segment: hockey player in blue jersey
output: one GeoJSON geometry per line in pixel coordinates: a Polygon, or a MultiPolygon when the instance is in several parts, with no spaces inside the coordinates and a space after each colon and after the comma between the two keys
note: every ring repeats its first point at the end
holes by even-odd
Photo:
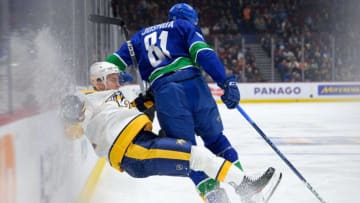
{"type": "MultiPolygon", "coordinates": [[[[158,119],[161,127],[169,137],[187,140],[196,145],[195,135],[200,136],[208,149],[216,155],[222,157],[231,162],[242,170],[242,167],[238,159],[238,154],[223,133],[223,126],[218,109],[206,81],[202,75],[202,69],[225,91],[221,99],[230,110],[234,108],[239,104],[240,94],[234,76],[227,76],[223,65],[214,51],[206,42],[200,29],[197,25],[198,21],[198,14],[190,5],[183,3],[174,5],[169,11],[169,21],[142,29],[134,34],[130,40],[134,50],[142,79],[150,83],[150,87],[153,91],[158,119]]],[[[202,171],[192,171],[189,176],[197,187],[199,193],[206,202],[230,202],[224,190],[219,186],[219,182],[209,177],[202,171]]],[[[130,55],[128,44],[124,43],[117,51],[109,56],[105,61],[115,64],[123,71],[133,63],[130,55]]],[[[242,197],[244,202],[251,202],[254,196],[244,195],[242,197]]]]}
{"type": "Polygon", "coordinates": [[[228,183],[234,187],[238,193],[248,195],[255,192],[261,187],[266,187],[274,174],[274,169],[270,167],[262,174],[258,180],[250,181],[249,176],[243,172],[233,164],[219,157],[214,156],[210,151],[198,146],[194,146],[191,142],[181,139],[159,136],[152,132],[152,116],[145,112],[153,107],[150,104],[153,99],[140,95],[132,103],[123,95],[123,89],[118,82],[119,72],[118,68],[113,64],[106,62],[95,62],[90,69],[90,79],[94,90],[88,90],[66,96],[61,102],[60,115],[64,122],[65,132],[66,137],[73,139],[77,139],[85,135],[92,144],[96,153],[100,157],[105,157],[113,168],[121,172],[125,172],[135,178],[143,178],[157,175],[178,176],[187,177],[192,170],[201,170],[207,173],[211,177],[218,181],[228,183]]]}

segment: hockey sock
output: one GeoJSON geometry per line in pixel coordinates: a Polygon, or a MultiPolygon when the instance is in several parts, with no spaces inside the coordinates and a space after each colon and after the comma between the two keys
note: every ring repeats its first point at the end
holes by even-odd
{"type": "Polygon", "coordinates": [[[227,160],[235,164],[239,169],[243,171],[243,168],[239,160],[238,161],[238,156],[237,152],[232,146],[227,138],[222,134],[221,134],[216,141],[211,144],[207,144],[206,147],[211,151],[218,156],[222,157],[227,160]]]}
{"type": "Polygon", "coordinates": [[[219,134],[215,140],[207,141],[205,143],[206,148],[207,148],[212,152],[218,156],[220,156],[229,161],[233,162],[237,160],[238,160],[238,155],[236,151],[231,145],[228,139],[223,134],[219,134]]]}
{"type": "Polygon", "coordinates": [[[239,160],[236,161],[232,163],[242,171],[244,171],[242,166],[239,160]]]}
{"type": "Polygon", "coordinates": [[[204,198],[207,193],[215,189],[219,188],[219,182],[211,178],[208,178],[202,181],[197,185],[196,186],[199,193],[202,198],[204,198]]]}
{"type": "Polygon", "coordinates": [[[221,182],[232,183],[236,183],[234,184],[239,185],[243,179],[244,175],[244,173],[237,167],[235,165],[228,161],[224,161],[223,165],[220,168],[217,176],[216,179],[217,180],[221,182]]]}
{"type": "Polygon", "coordinates": [[[224,158],[217,157],[205,149],[197,146],[192,146],[191,148],[190,167],[192,170],[203,171],[210,177],[221,182],[226,182],[228,183],[233,182],[238,184],[242,181],[244,174],[241,170],[230,162],[223,159],[224,158]]]}

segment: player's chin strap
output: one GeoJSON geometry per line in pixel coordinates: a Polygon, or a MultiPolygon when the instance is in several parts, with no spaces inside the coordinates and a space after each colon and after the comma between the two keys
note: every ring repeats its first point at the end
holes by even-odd
{"type": "Polygon", "coordinates": [[[238,105],[236,107],[237,109],[243,116],[252,126],[262,137],[271,147],[280,157],[290,168],[297,176],[316,197],[321,203],[325,203],[325,202],[315,190],[306,180],[301,174],[291,163],[279,150],[265,134],[257,125],[247,114],[241,107],[242,106],[238,105]]]}

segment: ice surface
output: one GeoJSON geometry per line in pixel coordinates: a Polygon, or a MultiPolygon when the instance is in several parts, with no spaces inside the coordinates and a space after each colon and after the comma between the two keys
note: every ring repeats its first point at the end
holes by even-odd
{"type": "MultiPolygon", "coordinates": [[[[252,119],[275,144],[290,162],[296,167],[309,183],[320,195],[327,202],[333,203],[354,202],[360,202],[359,192],[360,184],[360,103],[288,103],[284,104],[243,104],[243,108],[252,119]]],[[[315,203],[320,202],[294,173],[276,154],[237,110],[228,110],[225,106],[219,105],[220,110],[225,127],[225,133],[238,151],[242,163],[248,173],[264,171],[268,166],[273,166],[283,172],[283,179],[270,203],[315,203]]],[[[117,202],[126,203],[189,203],[202,202],[190,180],[186,178],[157,176],[144,179],[134,179],[123,173],[119,173],[106,166],[92,198],[92,203],[113,203],[117,202]]],[[[234,195],[230,187],[224,185],[234,203],[241,201],[234,195]]]]}

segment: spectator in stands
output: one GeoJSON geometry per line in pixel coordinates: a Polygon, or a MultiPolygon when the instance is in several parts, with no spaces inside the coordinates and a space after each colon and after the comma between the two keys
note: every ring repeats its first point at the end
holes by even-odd
{"type": "Polygon", "coordinates": [[[289,72],[288,69],[289,69],[287,64],[288,64],[286,59],[284,58],[282,58],[281,63],[276,66],[277,69],[280,75],[280,77],[281,81],[285,81],[285,75],[289,72]]]}
{"type": "Polygon", "coordinates": [[[252,14],[252,8],[251,10],[250,6],[245,6],[242,13],[243,19],[242,17],[243,29],[244,27],[243,33],[253,33],[253,29],[252,14]]]}
{"type": "MultiPolygon", "coordinates": [[[[262,44],[267,53],[271,56],[271,39],[273,36],[276,42],[282,40],[284,49],[292,51],[298,62],[308,61],[314,56],[308,54],[315,51],[317,36],[321,32],[325,33],[320,37],[322,42],[319,46],[321,55],[324,49],[331,54],[333,48],[336,55],[328,54],[330,60],[338,61],[340,57],[344,63],[342,68],[334,67],[345,71],[347,66],[350,72],[353,67],[357,67],[357,60],[348,63],[346,57],[350,56],[356,59],[360,57],[358,52],[359,30],[351,24],[350,15],[349,11],[354,11],[357,7],[350,4],[351,2],[358,3],[353,0],[340,3],[336,1],[325,1],[321,0],[307,1],[291,0],[281,1],[247,0],[243,0],[241,5],[238,1],[227,1],[224,3],[220,1],[211,0],[209,1],[195,1],[202,14],[201,27],[207,27],[209,31],[205,37],[218,37],[227,32],[234,33],[239,32],[248,33],[252,33],[253,26],[256,25],[257,30],[264,25],[260,19],[264,19],[266,27],[264,31],[265,37],[262,38],[262,44]],[[332,47],[330,41],[324,42],[330,35],[336,38],[337,43],[332,47]],[[299,54],[302,45],[301,37],[304,37],[305,49],[304,53],[299,54]],[[246,23],[247,28],[236,29],[236,25],[240,25],[244,26],[246,23]],[[311,44],[311,47],[307,48],[306,44],[311,44]],[[349,55],[348,49],[353,49],[349,55]]],[[[120,14],[128,23],[128,28],[137,29],[166,20],[159,11],[166,10],[169,6],[168,1],[162,1],[158,2],[154,5],[147,0],[146,6],[140,6],[136,4],[125,1],[115,12],[114,16],[120,14]],[[151,14],[152,18],[137,18],[138,9],[151,14]]],[[[312,77],[304,75],[308,78],[320,79],[320,76],[312,77]]],[[[276,59],[275,66],[281,63],[281,60],[276,59]]],[[[317,60],[320,67],[322,62],[317,60]]],[[[113,0],[115,5],[115,3],[120,0],[113,0]]],[[[332,71],[327,71],[330,76],[332,71]]],[[[334,68],[331,64],[330,68],[334,68]]]]}
{"type": "Polygon", "coordinates": [[[234,75],[236,79],[234,79],[238,82],[242,82],[242,71],[241,67],[238,66],[238,64],[237,60],[233,59],[229,68],[229,65],[228,68],[226,69],[228,69],[230,73],[228,74],[232,74],[234,75]]]}
{"type": "Polygon", "coordinates": [[[254,82],[264,82],[266,81],[263,77],[259,69],[259,67],[258,69],[255,65],[253,68],[253,74],[254,82]]]}
{"type": "Polygon", "coordinates": [[[120,17],[120,7],[121,5],[122,7],[121,2],[120,0],[111,0],[111,4],[112,12],[113,17],[117,18],[120,17]]]}
{"type": "Polygon", "coordinates": [[[252,51],[251,48],[247,47],[246,49],[245,56],[245,60],[247,64],[251,64],[255,63],[255,56],[252,51]]]}
{"type": "Polygon", "coordinates": [[[253,73],[253,70],[251,65],[250,64],[246,64],[245,73],[244,72],[246,82],[254,82],[255,80],[253,73]]]}

